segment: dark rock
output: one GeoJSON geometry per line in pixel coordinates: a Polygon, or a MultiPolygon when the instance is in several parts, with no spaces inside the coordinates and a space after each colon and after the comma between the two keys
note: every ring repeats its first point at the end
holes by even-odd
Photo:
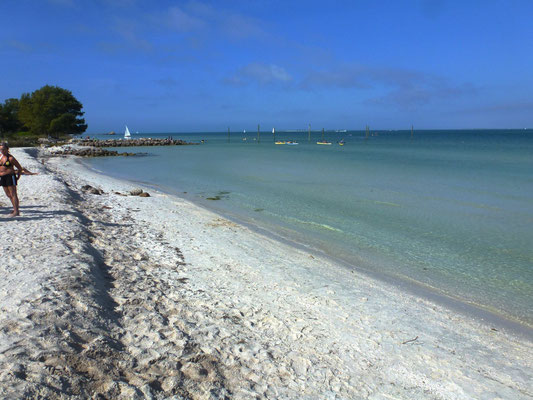
{"type": "Polygon", "coordinates": [[[98,195],[100,195],[104,193],[101,189],[95,188],[90,185],[83,185],[81,189],[83,192],[98,195]]]}
{"type": "Polygon", "coordinates": [[[139,197],[150,197],[150,194],[146,192],[143,192],[139,194],[139,197]]]}

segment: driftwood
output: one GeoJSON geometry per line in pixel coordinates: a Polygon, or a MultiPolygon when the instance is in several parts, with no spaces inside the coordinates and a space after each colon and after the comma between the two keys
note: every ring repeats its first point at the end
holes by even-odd
{"type": "Polygon", "coordinates": [[[415,338],[402,342],[402,344],[405,344],[416,341],[418,338],[418,336],[415,337],[415,338]]]}

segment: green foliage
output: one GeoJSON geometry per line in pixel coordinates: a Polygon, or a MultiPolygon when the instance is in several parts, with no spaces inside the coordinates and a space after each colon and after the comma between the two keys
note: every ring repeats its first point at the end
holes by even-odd
{"type": "Polygon", "coordinates": [[[0,132],[1,134],[16,132],[22,129],[23,126],[18,117],[19,105],[19,100],[14,98],[6,99],[4,104],[0,104],[0,132]]]}
{"type": "Polygon", "coordinates": [[[10,147],[30,147],[35,146],[39,144],[39,138],[31,133],[26,131],[26,132],[13,133],[2,136],[2,141],[7,141],[10,147]]]}
{"type": "Polygon", "coordinates": [[[74,97],[70,91],[59,87],[46,85],[30,94],[26,93],[22,95],[19,104],[18,116],[20,120],[29,130],[33,135],[45,136],[49,135],[57,138],[69,134],[76,134],[83,133],[87,128],[84,118],[79,118],[84,114],[81,110],[83,105],[74,97]]]}

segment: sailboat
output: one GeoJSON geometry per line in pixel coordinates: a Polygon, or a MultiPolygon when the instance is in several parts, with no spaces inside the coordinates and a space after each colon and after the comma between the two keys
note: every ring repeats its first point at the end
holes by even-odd
{"type": "Polygon", "coordinates": [[[274,129],[273,127],[272,132],[274,136],[274,143],[277,145],[284,145],[287,143],[284,141],[278,141],[280,140],[276,141],[275,138],[275,127],[274,129]]]}
{"type": "Polygon", "coordinates": [[[331,142],[329,142],[324,139],[324,129],[322,129],[322,137],[321,141],[319,141],[315,142],[320,145],[331,145],[331,142]]]}
{"type": "Polygon", "coordinates": [[[126,139],[131,139],[131,135],[129,130],[126,124],[125,128],[125,132],[124,137],[126,139]]]}

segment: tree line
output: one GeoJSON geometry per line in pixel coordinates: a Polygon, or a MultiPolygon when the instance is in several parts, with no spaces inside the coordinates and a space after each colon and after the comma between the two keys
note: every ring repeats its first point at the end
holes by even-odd
{"type": "Polygon", "coordinates": [[[19,99],[13,98],[6,99],[4,103],[0,103],[0,135],[15,139],[23,137],[34,138],[44,137],[63,138],[72,134],[79,134],[85,132],[88,127],[83,118],[82,105],[73,95],[70,91],[56,86],[47,85],[31,93],[23,93],[19,99]]]}

